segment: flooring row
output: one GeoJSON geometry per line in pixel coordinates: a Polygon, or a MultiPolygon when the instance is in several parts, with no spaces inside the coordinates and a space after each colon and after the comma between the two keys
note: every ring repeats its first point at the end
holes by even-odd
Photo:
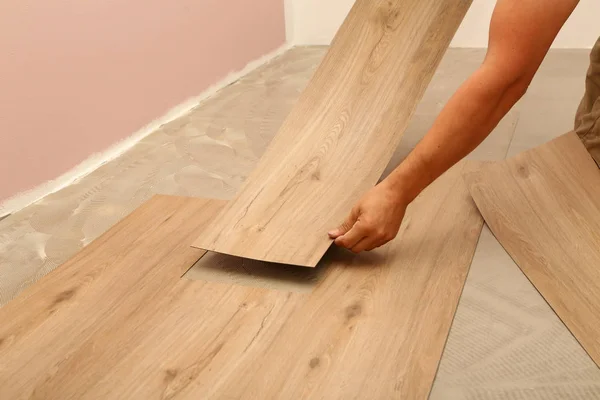
{"type": "MultiPolygon", "coordinates": [[[[21,399],[115,399],[130,398],[191,399],[195,398],[294,399],[400,398],[427,399],[483,223],[462,178],[463,171],[475,171],[474,164],[461,164],[438,180],[411,204],[406,215],[407,222],[397,238],[385,248],[356,256],[346,250],[334,249],[321,262],[322,276],[313,282],[311,291],[301,292],[184,279],[180,275],[204,252],[189,246],[190,238],[202,236],[226,202],[169,196],[156,196],[54,271],[0,309],[0,320],[7,321],[0,328],[0,398],[21,399]]],[[[212,263],[197,263],[195,268],[216,268],[212,263]]]]}

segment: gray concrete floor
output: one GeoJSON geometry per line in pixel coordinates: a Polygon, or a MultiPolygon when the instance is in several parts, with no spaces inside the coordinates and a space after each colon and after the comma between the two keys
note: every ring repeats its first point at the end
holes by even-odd
{"type": "MultiPolygon", "coordinates": [[[[0,221],[0,305],[5,304],[22,290],[58,266],[154,194],[159,193],[226,199],[231,198],[252,169],[311,76],[326,50],[320,46],[294,49],[224,89],[183,118],[166,125],[143,140],[123,156],[106,164],[76,183],[0,221]]],[[[505,252],[488,229],[484,227],[431,395],[435,399],[600,399],[600,371],[505,252]]],[[[494,132],[469,158],[483,160],[498,160],[543,143],[572,129],[574,114],[583,91],[584,77],[588,62],[588,51],[558,50],[549,54],[526,95],[503,120],[494,132]]],[[[450,96],[483,59],[484,51],[471,49],[450,49],[444,59],[416,112],[406,133],[387,170],[398,164],[423,135],[450,96]]]]}

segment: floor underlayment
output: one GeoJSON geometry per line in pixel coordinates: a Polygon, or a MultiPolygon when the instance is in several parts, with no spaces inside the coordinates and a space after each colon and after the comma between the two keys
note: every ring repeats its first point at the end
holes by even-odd
{"type": "MultiPolygon", "coordinates": [[[[0,305],[5,304],[23,289],[62,263],[156,193],[224,199],[230,199],[250,172],[303,89],[325,52],[321,46],[294,49],[221,91],[185,117],[166,125],[143,140],[123,156],[106,164],[78,182],[0,221],[0,305]]],[[[430,399],[591,399],[600,398],[600,371],[591,360],[487,229],[484,228],[434,385],[430,399]]],[[[495,131],[469,158],[496,159],[500,147],[509,156],[538,145],[571,129],[575,111],[583,91],[584,76],[588,63],[588,51],[558,50],[550,53],[526,95],[501,123],[495,131]]],[[[425,132],[452,93],[483,59],[483,50],[450,49],[439,68],[387,171],[401,160],[425,132]]]]}

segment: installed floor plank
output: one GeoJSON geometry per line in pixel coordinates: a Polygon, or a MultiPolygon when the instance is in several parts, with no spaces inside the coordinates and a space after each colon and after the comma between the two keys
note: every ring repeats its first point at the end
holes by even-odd
{"type": "Polygon", "coordinates": [[[0,310],[0,399],[35,398],[70,398],[65,394],[76,387],[71,380],[78,380],[80,384],[87,384],[87,370],[95,373],[111,364],[102,367],[95,361],[106,349],[102,342],[107,326],[114,330],[131,317],[140,324],[138,317],[151,312],[152,304],[145,304],[151,298],[162,300],[160,294],[171,288],[180,277],[204,252],[190,247],[184,243],[201,232],[197,226],[188,222],[192,216],[203,225],[222,207],[224,202],[157,196],[101,236],[63,265],[26,290],[0,310]],[[48,393],[47,386],[54,383],[62,384],[70,384],[59,389],[64,397],[55,392],[48,393]],[[90,345],[95,349],[83,360],[77,356],[81,349],[90,345]],[[68,380],[58,379],[66,374],[68,380]]]}
{"type": "MultiPolygon", "coordinates": [[[[462,180],[463,163],[436,182],[410,206],[401,234],[390,245],[359,257],[340,249],[333,249],[324,260],[319,273],[308,278],[313,290],[296,292],[252,286],[250,281],[241,285],[183,279],[181,275],[205,253],[184,244],[197,235],[222,206],[223,202],[163,196],[154,198],[64,264],[0,310],[0,399],[210,399],[325,398],[330,399],[365,398],[376,399],[403,398],[427,399],[483,222],[462,180]]],[[[228,266],[221,260],[215,268],[228,266]]]]}
{"type": "Polygon", "coordinates": [[[238,194],[202,237],[197,239],[193,246],[221,253],[266,261],[314,267],[331,244],[326,232],[341,222],[355,201],[370,187],[376,183],[397,146],[413,112],[456,30],[470,5],[471,0],[358,0],[334,40],[324,60],[257,166],[238,194]]]}
{"type": "Polygon", "coordinates": [[[600,365],[600,171],[575,134],[569,133],[535,149],[524,152],[506,161],[488,164],[475,173],[467,175],[471,194],[489,226],[503,246],[598,365],[600,365]]]}
{"type": "MultiPolygon", "coordinates": [[[[301,304],[282,328],[281,333],[271,341],[259,345],[263,356],[255,362],[241,366],[236,375],[224,380],[215,392],[217,398],[245,398],[394,399],[427,399],[483,222],[469,196],[460,174],[461,164],[426,191],[409,209],[404,227],[397,238],[388,246],[357,257],[340,250],[338,259],[332,260],[326,277],[307,300],[301,304]]],[[[191,399],[201,390],[197,388],[185,397],[191,399]]]]}

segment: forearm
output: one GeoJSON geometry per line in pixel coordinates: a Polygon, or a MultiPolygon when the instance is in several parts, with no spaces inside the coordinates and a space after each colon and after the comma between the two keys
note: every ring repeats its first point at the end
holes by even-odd
{"type": "Polygon", "coordinates": [[[471,152],[484,140],[524,93],[527,83],[522,80],[500,81],[494,77],[498,74],[482,66],[460,87],[441,112],[430,130],[403,162],[385,180],[400,192],[405,202],[410,202],[426,187],[452,166],[471,152]]]}
{"type": "Polygon", "coordinates": [[[482,142],[524,93],[558,32],[577,4],[579,0],[497,0],[490,26],[489,46],[484,63],[459,89],[444,108],[427,134],[403,162],[384,182],[399,195],[398,199],[408,204],[427,186],[453,165],[463,158],[482,142]]]}

